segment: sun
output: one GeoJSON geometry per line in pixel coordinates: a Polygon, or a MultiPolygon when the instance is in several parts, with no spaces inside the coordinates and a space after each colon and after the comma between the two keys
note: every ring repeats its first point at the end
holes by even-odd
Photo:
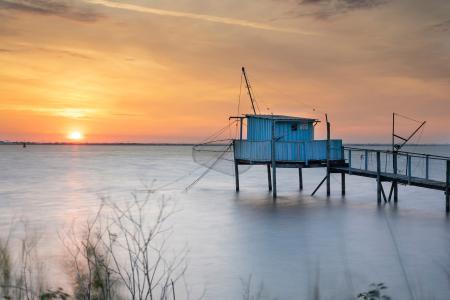
{"type": "Polygon", "coordinates": [[[81,132],[77,131],[72,131],[74,132],[70,132],[67,137],[69,137],[67,138],[73,141],[79,141],[83,139],[84,137],[84,136],[81,132]]]}

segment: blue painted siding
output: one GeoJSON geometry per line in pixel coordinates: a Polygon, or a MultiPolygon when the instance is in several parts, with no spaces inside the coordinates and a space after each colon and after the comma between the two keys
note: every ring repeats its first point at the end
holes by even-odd
{"type": "MultiPolygon", "coordinates": [[[[312,141],[288,142],[280,141],[275,143],[275,157],[276,161],[296,162],[305,162],[313,160],[326,160],[326,140],[314,140],[312,141]]],[[[235,151],[236,159],[255,161],[271,161],[271,141],[256,141],[242,140],[244,141],[235,140],[235,151]]],[[[343,159],[342,154],[342,140],[330,140],[330,160],[339,160],[343,159]]]]}
{"type": "MultiPolygon", "coordinates": [[[[275,123],[275,136],[281,141],[309,141],[314,139],[314,128],[313,123],[309,122],[293,121],[279,121],[275,123]],[[297,130],[293,130],[292,127],[294,124],[297,126],[297,130]]],[[[263,118],[253,117],[247,117],[247,139],[250,141],[270,141],[272,137],[272,120],[263,118]]]]}

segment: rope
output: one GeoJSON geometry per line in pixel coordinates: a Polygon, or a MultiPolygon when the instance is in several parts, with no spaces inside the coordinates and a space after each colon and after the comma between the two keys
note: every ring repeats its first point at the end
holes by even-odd
{"type": "Polygon", "coordinates": [[[410,299],[415,299],[414,295],[412,291],[411,285],[408,278],[404,264],[401,256],[399,247],[392,230],[391,225],[387,216],[383,213],[389,233],[393,243],[399,263],[400,266],[407,286],[409,295],[410,295],[410,299]]]}
{"type": "Polygon", "coordinates": [[[216,159],[212,165],[208,168],[196,179],[184,189],[185,192],[189,191],[192,187],[202,179],[218,162],[225,154],[231,148],[232,144],[230,143],[220,156],[216,159]]]}
{"type": "Polygon", "coordinates": [[[233,124],[238,121],[236,120],[235,120],[232,122],[220,129],[216,132],[209,136],[197,145],[208,143],[210,139],[214,138],[218,136],[224,132],[226,130],[233,124]]]}
{"type": "Polygon", "coordinates": [[[398,113],[393,113],[398,116],[409,120],[412,121],[419,123],[423,123],[420,121],[412,118],[398,113]]]}

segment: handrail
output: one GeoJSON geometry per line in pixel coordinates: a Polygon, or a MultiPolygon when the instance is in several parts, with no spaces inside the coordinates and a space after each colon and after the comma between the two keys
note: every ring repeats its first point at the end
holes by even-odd
{"type": "Polygon", "coordinates": [[[397,154],[404,155],[408,155],[412,157],[427,157],[431,159],[444,160],[450,160],[450,157],[449,157],[438,155],[421,153],[404,151],[397,151],[378,149],[362,148],[346,146],[342,147],[346,150],[362,151],[373,152],[377,152],[391,154],[395,153],[397,154]]]}

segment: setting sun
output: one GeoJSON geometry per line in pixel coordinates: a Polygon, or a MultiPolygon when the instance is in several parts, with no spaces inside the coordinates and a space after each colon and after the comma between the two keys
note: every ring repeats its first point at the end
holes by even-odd
{"type": "Polygon", "coordinates": [[[75,141],[78,141],[83,139],[84,137],[82,133],[77,131],[75,131],[68,134],[68,139],[75,141]]]}

